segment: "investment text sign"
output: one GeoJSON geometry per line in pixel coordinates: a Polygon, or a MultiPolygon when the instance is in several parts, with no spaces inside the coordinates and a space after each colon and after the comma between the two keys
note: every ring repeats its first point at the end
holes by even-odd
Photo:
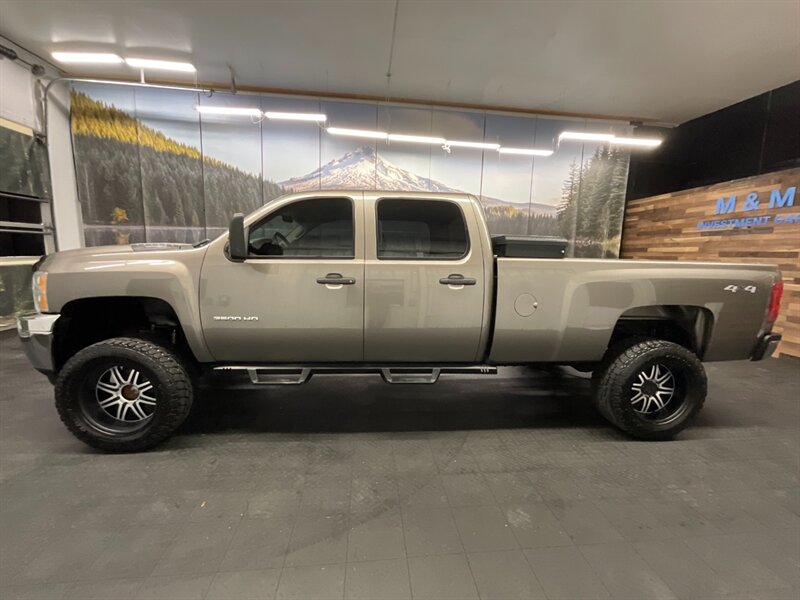
{"type": "Polygon", "coordinates": [[[697,228],[701,230],[711,230],[735,228],[745,228],[769,225],[795,225],[800,223],[800,213],[783,210],[794,208],[797,186],[792,186],[770,190],[769,195],[759,196],[758,192],[753,191],[743,197],[734,195],[727,197],[721,197],[716,200],[715,215],[724,215],[734,213],[739,213],[729,217],[704,220],[697,223],[697,228]],[[745,213],[756,211],[771,210],[776,212],[772,214],[749,215],[745,213]]]}

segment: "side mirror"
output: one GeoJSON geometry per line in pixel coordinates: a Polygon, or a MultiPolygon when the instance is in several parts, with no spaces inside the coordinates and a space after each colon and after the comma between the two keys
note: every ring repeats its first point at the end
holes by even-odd
{"type": "Polygon", "coordinates": [[[244,215],[241,213],[235,213],[231,221],[229,228],[229,237],[228,241],[230,258],[233,260],[241,261],[247,258],[247,249],[244,228],[244,215]]]}

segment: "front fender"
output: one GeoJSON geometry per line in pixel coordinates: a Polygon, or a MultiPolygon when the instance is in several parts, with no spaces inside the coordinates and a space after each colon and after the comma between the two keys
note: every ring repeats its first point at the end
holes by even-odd
{"type": "Polygon", "coordinates": [[[142,252],[100,247],[51,255],[40,268],[48,273],[48,299],[50,312],[60,312],[69,301],[88,298],[117,297],[135,297],[156,298],[164,301],[172,307],[178,317],[188,344],[199,362],[208,362],[213,360],[206,346],[200,323],[198,298],[199,276],[206,248],[188,248],[142,252]]]}

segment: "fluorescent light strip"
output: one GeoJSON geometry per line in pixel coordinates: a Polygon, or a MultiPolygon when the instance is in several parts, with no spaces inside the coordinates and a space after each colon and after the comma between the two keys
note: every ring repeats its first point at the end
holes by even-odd
{"type": "Polygon", "coordinates": [[[467,141],[460,141],[446,140],[445,144],[452,147],[458,147],[473,148],[486,149],[497,150],[501,147],[500,144],[494,143],[473,142],[467,141]]]}
{"type": "Polygon", "coordinates": [[[653,148],[658,146],[662,143],[662,139],[652,138],[634,138],[614,137],[610,143],[614,144],[647,147],[653,148]]]}
{"type": "Polygon", "coordinates": [[[299,113],[279,112],[269,111],[264,113],[265,116],[270,119],[281,120],[291,120],[310,121],[323,122],[327,120],[326,114],[308,113],[299,113]]]}
{"type": "Polygon", "coordinates": [[[501,147],[498,149],[498,153],[505,154],[539,156],[545,157],[553,155],[553,150],[539,149],[517,148],[501,147]]]}
{"type": "Polygon", "coordinates": [[[364,130],[332,127],[328,127],[326,130],[329,134],[336,135],[376,139],[388,139],[388,133],[379,131],[364,130]]]}
{"type": "Polygon", "coordinates": [[[446,143],[445,138],[425,136],[402,134],[388,134],[388,141],[422,143],[442,145],[446,143]]]}
{"type": "Polygon", "coordinates": [[[51,53],[52,57],[56,60],[63,63],[103,64],[118,64],[123,62],[123,59],[118,55],[111,53],[65,52],[56,51],[51,53]]]}
{"type": "Polygon", "coordinates": [[[615,136],[611,134],[564,131],[559,136],[559,141],[565,140],[595,141],[602,141],[611,142],[615,136]]]}
{"type": "Polygon", "coordinates": [[[257,108],[237,107],[212,106],[202,105],[196,105],[195,110],[202,114],[231,115],[235,115],[255,117],[261,117],[261,110],[257,108]]]}
{"type": "Polygon", "coordinates": [[[195,72],[196,70],[192,64],[184,62],[158,60],[141,58],[125,58],[125,62],[130,66],[135,68],[188,72],[195,72]]]}

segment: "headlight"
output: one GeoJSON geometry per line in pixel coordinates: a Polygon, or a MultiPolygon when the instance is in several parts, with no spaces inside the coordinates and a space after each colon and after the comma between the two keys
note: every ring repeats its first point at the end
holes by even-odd
{"type": "Polygon", "coordinates": [[[45,272],[38,271],[33,273],[32,284],[32,289],[34,304],[36,311],[40,313],[44,313],[49,311],[49,308],[47,296],[47,286],[48,274],[45,272]]]}

